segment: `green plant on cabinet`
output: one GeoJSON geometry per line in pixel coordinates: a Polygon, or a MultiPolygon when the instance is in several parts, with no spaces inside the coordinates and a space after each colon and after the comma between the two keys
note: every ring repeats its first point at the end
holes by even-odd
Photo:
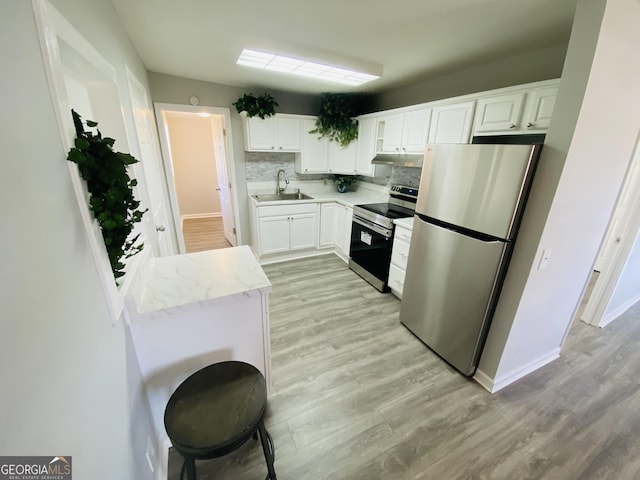
{"type": "Polygon", "coordinates": [[[360,100],[360,94],[346,93],[321,93],[321,101],[320,110],[316,119],[315,128],[308,133],[318,133],[320,138],[326,137],[344,147],[358,138],[358,120],[354,118],[358,115],[358,107],[360,100]]]}
{"type": "MultiPolygon", "coordinates": [[[[129,177],[127,167],[138,162],[134,157],[128,154],[113,151],[114,138],[102,137],[101,132],[96,128],[95,133],[89,130],[85,130],[80,115],[72,109],[73,120],[76,132],[75,146],[69,150],[67,159],[78,165],[80,175],[86,183],[89,194],[89,207],[100,226],[104,242],[115,279],[125,275],[125,266],[121,260],[135,255],[143,249],[143,243],[136,244],[140,235],[128,239],[136,223],[140,222],[146,210],[139,210],[140,202],[135,199],[133,189],[137,184],[137,180],[129,177]]],[[[87,120],[85,125],[91,129],[98,126],[96,122],[87,120]]]]}
{"type": "Polygon", "coordinates": [[[261,96],[256,96],[251,93],[245,94],[231,105],[234,105],[238,113],[245,111],[248,117],[252,117],[257,116],[262,119],[275,115],[275,108],[279,105],[273,96],[265,92],[261,96]]]}

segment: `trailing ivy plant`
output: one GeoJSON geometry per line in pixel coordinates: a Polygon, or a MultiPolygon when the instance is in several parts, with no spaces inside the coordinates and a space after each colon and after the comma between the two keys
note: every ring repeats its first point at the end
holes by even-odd
{"type": "Polygon", "coordinates": [[[342,146],[345,146],[358,138],[358,122],[354,117],[358,115],[358,108],[360,100],[360,95],[351,93],[321,93],[321,101],[320,110],[316,119],[316,128],[308,133],[318,133],[320,137],[328,137],[330,140],[335,141],[342,146]]]}
{"type": "Polygon", "coordinates": [[[275,108],[279,105],[273,96],[265,92],[265,93],[259,96],[256,96],[251,93],[245,94],[231,105],[235,106],[238,113],[245,111],[248,117],[252,117],[257,116],[262,119],[275,115],[275,108]]]}
{"type": "MultiPolygon", "coordinates": [[[[73,120],[76,132],[75,147],[70,149],[67,159],[77,164],[80,175],[86,182],[89,193],[89,207],[100,226],[104,242],[115,279],[125,275],[122,259],[132,257],[143,249],[143,243],[137,243],[139,235],[129,239],[135,223],[139,223],[147,210],[139,211],[140,202],[134,198],[133,189],[137,184],[137,180],[129,177],[127,167],[138,162],[134,157],[128,154],[113,151],[114,138],[103,138],[101,132],[96,128],[95,133],[89,130],[85,130],[80,115],[72,109],[73,120]]],[[[97,122],[86,120],[86,126],[90,128],[97,127],[97,122]]]]}

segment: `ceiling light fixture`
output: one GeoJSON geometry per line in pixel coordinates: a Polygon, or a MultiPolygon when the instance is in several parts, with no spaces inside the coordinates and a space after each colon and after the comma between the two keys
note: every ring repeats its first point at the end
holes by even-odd
{"type": "Polygon", "coordinates": [[[244,49],[236,62],[239,65],[291,74],[355,86],[359,86],[370,81],[380,78],[380,76],[332,66],[303,60],[296,58],[248,49],[244,49]]]}

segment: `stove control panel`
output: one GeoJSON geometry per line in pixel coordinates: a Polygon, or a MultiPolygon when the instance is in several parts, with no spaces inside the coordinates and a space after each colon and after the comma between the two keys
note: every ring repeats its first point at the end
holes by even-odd
{"type": "Polygon", "coordinates": [[[418,188],[400,185],[392,185],[390,188],[390,194],[392,197],[401,198],[409,201],[415,203],[417,199],[418,195],[418,188]]]}

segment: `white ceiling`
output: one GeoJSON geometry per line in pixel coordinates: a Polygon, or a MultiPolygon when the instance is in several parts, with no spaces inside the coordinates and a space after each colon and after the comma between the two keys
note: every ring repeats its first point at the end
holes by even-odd
{"type": "Polygon", "coordinates": [[[268,88],[298,92],[353,91],[379,92],[513,55],[568,42],[576,0],[329,0],[316,1],[300,0],[111,0],[148,70],[182,77],[250,88],[268,88]],[[383,77],[360,87],[351,87],[237,66],[235,62],[243,47],[286,54],[319,62],[354,68],[360,63],[383,65],[383,77]]]}

